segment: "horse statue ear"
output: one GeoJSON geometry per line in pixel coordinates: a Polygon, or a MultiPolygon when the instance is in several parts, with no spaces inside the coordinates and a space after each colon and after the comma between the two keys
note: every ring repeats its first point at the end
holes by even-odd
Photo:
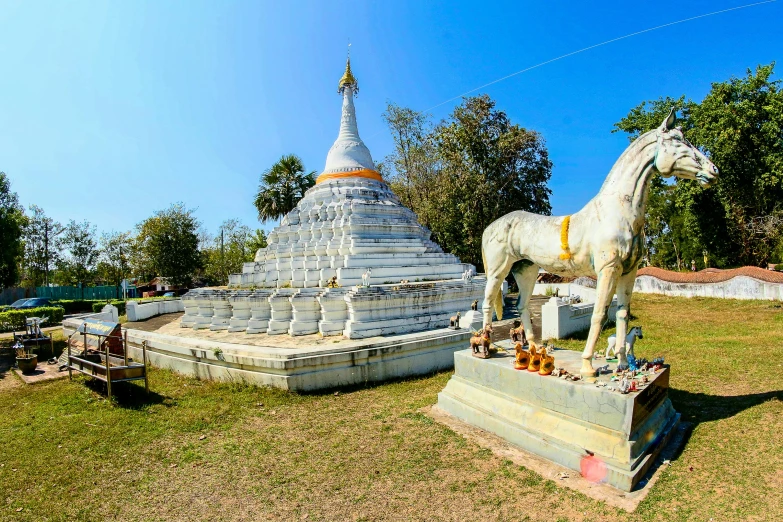
{"type": "Polygon", "coordinates": [[[662,124],[662,129],[665,131],[671,130],[674,126],[676,122],[676,112],[675,107],[672,107],[669,114],[662,124]]]}

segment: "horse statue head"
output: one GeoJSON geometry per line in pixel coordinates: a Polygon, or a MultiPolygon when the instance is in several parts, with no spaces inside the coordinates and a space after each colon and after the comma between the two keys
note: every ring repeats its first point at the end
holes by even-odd
{"type": "Polygon", "coordinates": [[[642,339],[643,339],[642,327],[640,326],[636,326],[628,333],[636,332],[635,334],[637,338],[642,339]]]}
{"type": "Polygon", "coordinates": [[[717,167],[697,148],[688,141],[684,136],[681,128],[675,127],[676,117],[675,109],[673,108],[656,131],[657,145],[654,162],[655,169],[664,177],[676,176],[680,178],[697,180],[702,186],[707,187],[715,183],[719,172],[717,167]]]}

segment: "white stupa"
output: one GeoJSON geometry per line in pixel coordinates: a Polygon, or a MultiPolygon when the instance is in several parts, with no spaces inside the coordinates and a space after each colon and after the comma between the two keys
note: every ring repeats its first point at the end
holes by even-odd
{"type": "MultiPolygon", "coordinates": [[[[484,278],[472,278],[476,267],[460,262],[456,256],[446,253],[430,239],[430,231],[418,223],[416,214],[403,206],[376,169],[369,150],[359,136],[354,104],[358,87],[349,59],[337,89],[343,99],[339,134],[327,156],[324,170],[300,202],[268,236],[268,246],[257,251],[254,262],[244,264],[243,273],[229,276],[229,287],[256,290],[257,300],[270,301],[268,325],[264,325],[264,317],[253,323],[254,312],[248,312],[245,303],[253,301],[252,295],[222,297],[234,307],[239,306],[242,318],[208,325],[214,329],[231,328],[237,332],[249,321],[251,332],[288,333],[294,335],[307,333],[342,334],[352,338],[418,331],[446,326],[451,315],[469,310],[474,300],[482,300],[484,278]],[[289,301],[288,313],[275,313],[275,302],[289,301]],[[339,288],[327,288],[330,279],[336,276],[339,288]],[[334,306],[344,311],[335,314],[334,306]],[[297,305],[301,312],[297,318],[297,305]]],[[[191,326],[187,313],[182,326],[191,326]]]]}

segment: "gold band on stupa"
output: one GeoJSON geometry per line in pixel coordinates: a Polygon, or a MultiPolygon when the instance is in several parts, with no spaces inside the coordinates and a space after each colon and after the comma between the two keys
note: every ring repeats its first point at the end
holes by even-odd
{"type": "Polygon", "coordinates": [[[328,173],[321,174],[316,180],[316,184],[335,179],[346,178],[365,178],[379,181],[383,181],[382,176],[376,171],[368,169],[364,169],[360,170],[346,172],[328,173]]]}

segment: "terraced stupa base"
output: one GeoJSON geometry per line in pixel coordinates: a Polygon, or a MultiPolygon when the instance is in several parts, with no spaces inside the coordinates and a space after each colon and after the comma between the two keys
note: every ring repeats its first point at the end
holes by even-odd
{"type": "MultiPolygon", "coordinates": [[[[136,360],[141,360],[141,342],[147,341],[147,357],[153,366],[172,370],[178,373],[203,379],[271,386],[288,390],[302,392],[356,385],[430,373],[453,367],[454,352],[467,346],[472,332],[467,328],[456,330],[445,328],[409,334],[379,336],[363,339],[324,337],[317,334],[299,336],[234,333],[223,331],[197,330],[180,328],[179,323],[182,313],[157,318],[162,325],[146,331],[133,324],[128,329],[129,354],[136,360]]],[[[66,320],[63,325],[66,336],[78,325],[78,321],[66,320]]]]}

